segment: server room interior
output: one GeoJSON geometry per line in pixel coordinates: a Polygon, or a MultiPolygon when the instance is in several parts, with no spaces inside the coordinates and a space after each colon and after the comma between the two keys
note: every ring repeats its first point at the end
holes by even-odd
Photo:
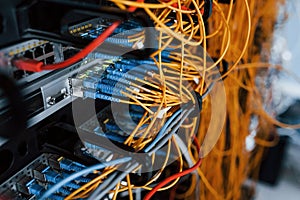
{"type": "Polygon", "coordinates": [[[108,199],[171,199],[246,199],[285,198],[296,199],[299,194],[300,183],[299,156],[296,152],[300,149],[299,128],[299,99],[298,88],[300,74],[292,62],[300,52],[297,47],[297,36],[290,35],[299,24],[300,3],[290,0],[268,0],[261,2],[250,0],[139,0],[4,0],[0,2],[0,199],[108,199]]]}

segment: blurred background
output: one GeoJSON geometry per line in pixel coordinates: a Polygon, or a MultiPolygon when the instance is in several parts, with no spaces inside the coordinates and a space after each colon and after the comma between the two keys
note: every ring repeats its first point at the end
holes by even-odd
{"type": "MultiPolygon", "coordinates": [[[[300,73],[299,59],[300,55],[300,39],[299,35],[300,27],[300,1],[296,0],[286,0],[286,7],[281,9],[279,16],[279,22],[274,33],[274,37],[273,46],[271,50],[271,60],[275,63],[281,63],[284,68],[289,71],[289,73],[283,72],[278,75],[276,80],[273,81],[274,87],[274,98],[277,104],[275,108],[277,110],[278,118],[283,122],[293,124],[300,123],[300,85],[299,81],[300,73]]],[[[271,162],[268,164],[264,163],[262,170],[267,173],[277,168],[276,165],[280,165],[278,173],[272,179],[272,175],[261,175],[261,179],[257,187],[256,200],[271,199],[299,199],[300,193],[300,130],[287,129],[277,128],[278,134],[282,137],[282,142],[276,147],[271,149],[268,156],[269,157],[264,159],[271,162]],[[277,158],[282,154],[282,159],[277,158]]]]}

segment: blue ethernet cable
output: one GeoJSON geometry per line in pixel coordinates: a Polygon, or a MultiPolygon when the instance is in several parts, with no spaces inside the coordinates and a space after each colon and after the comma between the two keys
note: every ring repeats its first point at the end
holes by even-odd
{"type": "Polygon", "coordinates": [[[122,94],[122,89],[121,89],[117,87],[112,86],[104,84],[99,84],[98,83],[97,88],[100,88],[96,91],[100,91],[99,92],[111,95],[124,96],[124,94],[122,94]]]}
{"type": "Polygon", "coordinates": [[[94,99],[100,99],[113,102],[119,103],[120,101],[120,99],[118,98],[113,97],[98,93],[95,91],[91,91],[87,90],[82,92],[85,94],[82,96],[94,99]]]}
{"type": "MultiPolygon", "coordinates": [[[[110,37],[106,39],[105,42],[113,44],[115,44],[127,47],[131,47],[135,44],[132,42],[130,42],[128,38],[122,37],[124,38],[116,37],[110,37]]],[[[83,37],[88,37],[94,39],[96,39],[100,34],[101,33],[97,34],[96,32],[96,34],[80,35],[83,37]]],[[[114,60],[113,56],[106,56],[105,54],[101,54],[104,56],[102,57],[97,57],[100,58],[107,59],[111,59],[113,58],[114,60]]]]}
{"type": "MultiPolygon", "coordinates": [[[[90,182],[92,180],[90,178],[84,177],[79,177],[75,179],[75,182],[86,183],[90,182]]],[[[66,172],[63,172],[62,174],[63,178],[65,178],[71,174],[72,173],[67,173],[72,171],[70,171],[66,172]]]]}
{"type": "Polygon", "coordinates": [[[115,63],[114,65],[116,69],[118,69],[122,71],[122,72],[126,72],[130,71],[130,73],[135,73],[135,77],[136,76],[140,78],[143,78],[148,72],[153,71],[158,71],[158,69],[156,65],[151,64],[140,64],[142,65],[137,64],[133,64],[119,63],[115,63]]]}
{"type": "Polygon", "coordinates": [[[93,79],[94,78],[87,77],[89,78],[85,78],[82,83],[83,87],[87,88],[96,89],[98,81],[93,79]]]}
{"type": "MultiPolygon", "coordinates": [[[[103,79],[101,79],[100,82],[104,84],[113,86],[120,89],[125,90],[129,87],[127,86],[122,84],[117,82],[117,81],[112,80],[105,78],[103,79]]],[[[97,87],[98,89],[98,86],[97,87]]]]}
{"type": "Polygon", "coordinates": [[[62,176],[58,173],[54,171],[49,168],[49,169],[46,170],[42,172],[44,175],[47,182],[55,183],[61,180],[62,178],[62,176]]]}
{"type": "Polygon", "coordinates": [[[40,196],[45,190],[45,188],[37,183],[35,179],[33,179],[27,183],[26,186],[28,189],[29,194],[37,196],[40,196]]]}
{"type": "Polygon", "coordinates": [[[113,70],[107,69],[107,72],[111,75],[113,75],[117,77],[125,79],[123,78],[126,78],[131,80],[135,80],[138,78],[135,76],[131,75],[127,73],[124,73],[118,70],[113,70]]]}
{"type": "Polygon", "coordinates": [[[134,90],[138,89],[137,88],[133,86],[129,85],[131,84],[131,82],[125,79],[112,75],[107,75],[107,77],[99,80],[98,84],[91,86],[96,88],[87,88],[89,89],[93,89],[97,91],[99,91],[103,93],[112,95],[112,94],[120,96],[124,96],[121,92],[122,90],[126,92],[128,87],[134,90]],[[127,85],[124,84],[129,84],[127,85]]]}
{"type": "Polygon", "coordinates": [[[62,159],[59,163],[61,168],[69,171],[77,171],[81,170],[87,166],[81,164],[80,163],[71,161],[67,159],[62,159]]]}
{"type": "Polygon", "coordinates": [[[103,53],[97,52],[94,53],[94,58],[97,59],[113,60],[117,60],[120,59],[120,56],[111,55],[103,53]]]}
{"type": "Polygon", "coordinates": [[[146,63],[142,62],[144,60],[138,61],[130,61],[123,59],[123,60],[116,62],[115,62],[113,66],[117,69],[124,71],[128,72],[126,71],[133,70],[135,68],[137,68],[137,66],[142,67],[148,70],[155,69],[157,69],[157,67],[153,61],[145,62],[146,63]]]}
{"type": "Polygon", "coordinates": [[[194,108],[191,109],[182,111],[184,112],[184,113],[182,117],[179,117],[180,121],[179,120],[179,124],[177,120],[172,123],[170,127],[172,127],[172,129],[170,133],[161,138],[159,142],[156,146],[156,147],[151,150],[152,151],[146,152],[149,153],[151,155],[155,152],[159,150],[170,138],[171,140],[171,138],[180,127],[184,121],[190,114],[190,113],[194,111],[194,108]]]}
{"type": "MultiPolygon", "coordinates": [[[[103,79],[102,81],[101,79],[101,83],[112,86],[119,89],[126,90],[126,88],[129,86],[126,86],[115,81],[107,79],[103,79]]],[[[97,85],[97,90],[100,86],[97,85]]]]}
{"type": "Polygon", "coordinates": [[[117,81],[117,82],[129,85],[131,85],[132,82],[123,78],[119,77],[120,76],[116,76],[109,74],[107,74],[106,77],[111,80],[117,81]]]}
{"type": "Polygon", "coordinates": [[[125,158],[118,159],[105,163],[100,163],[86,168],[80,171],[74,173],[59,182],[46,191],[41,197],[42,200],[46,199],[56,192],[58,189],[62,187],[69,182],[79,177],[92,172],[95,170],[99,170],[109,166],[111,166],[125,163],[130,161],[132,159],[129,157],[123,157],[125,158]]]}
{"type": "Polygon", "coordinates": [[[98,77],[97,79],[91,76],[92,77],[89,77],[84,79],[83,78],[82,85],[84,88],[95,89],[99,89],[100,86],[98,85],[102,83],[102,81],[101,77],[98,77]]]}
{"type": "MultiPolygon", "coordinates": [[[[28,189],[29,193],[29,194],[34,195],[37,197],[42,196],[40,195],[46,191],[44,187],[38,184],[35,179],[33,179],[26,184],[26,185],[28,189]]],[[[63,200],[64,198],[56,194],[53,194],[48,198],[58,200],[63,200]]],[[[54,191],[57,192],[61,192],[62,194],[62,191],[60,190],[58,191],[54,191]]]]}
{"type": "Polygon", "coordinates": [[[100,80],[100,82],[105,84],[115,86],[117,83],[117,81],[112,80],[105,78],[104,78],[100,80]]]}
{"type": "Polygon", "coordinates": [[[115,68],[123,71],[126,72],[132,69],[133,68],[135,67],[131,64],[128,64],[120,62],[116,62],[115,64],[114,62],[114,66],[115,68]]]}
{"type": "Polygon", "coordinates": [[[144,60],[128,59],[124,59],[120,61],[121,63],[130,65],[134,64],[135,65],[139,64],[140,65],[146,64],[153,65],[156,63],[151,59],[152,60],[144,60]]]}
{"type": "MultiPolygon", "coordinates": [[[[63,178],[64,177],[60,174],[54,171],[49,167],[48,167],[41,173],[43,173],[47,182],[54,183],[54,184],[62,180],[63,178]]],[[[70,182],[65,185],[68,187],[74,189],[78,189],[80,186],[78,184],[71,182],[70,182]]],[[[80,170],[84,169],[82,168],[75,168],[78,169],[74,171],[80,170]]],[[[75,169],[74,167],[73,170],[75,169]]]]}
{"type": "Polygon", "coordinates": [[[176,111],[167,121],[161,129],[155,138],[151,143],[150,145],[145,148],[145,152],[149,152],[163,136],[166,132],[166,131],[169,127],[172,122],[173,122],[175,118],[183,112],[182,109],[180,109],[176,111]]]}
{"type": "Polygon", "coordinates": [[[128,41],[130,40],[127,38],[122,38],[110,37],[106,39],[106,43],[107,42],[120,45],[130,47],[132,47],[134,43],[128,41]]]}

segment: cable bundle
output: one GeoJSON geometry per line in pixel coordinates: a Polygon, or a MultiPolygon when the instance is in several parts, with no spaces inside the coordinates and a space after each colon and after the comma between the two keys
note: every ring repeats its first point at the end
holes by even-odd
{"type": "MultiPolygon", "coordinates": [[[[163,145],[167,144],[167,150],[164,163],[160,170],[145,184],[139,186],[133,185],[129,173],[140,168],[142,163],[131,162],[128,173],[117,173],[115,168],[108,166],[104,173],[69,195],[66,199],[91,198],[102,198],[106,193],[113,194],[112,199],[117,199],[118,194],[127,191],[130,199],[133,199],[133,192],[142,189],[151,191],[145,196],[146,200],[150,199],[156,192],[172,188],[170,199],[241,199],[242,184],[251,176],[257,179],[257,170],[261,161],[264,148],[276,144],[276,136],[270,141],[273,124],[284,126],[288,126],[274,120],[264,109],[267,99],[262,92],[268,92],[269,88],[257,84],[257,78],[262,69],[266,72],[263,78],[268,76],[268,68],[275,67],[267,63],[268,59],[261,57],[258,33],[268,47],[271,41],[265,39],[271,37],[276,18],[277,12],[275,0],[262,1],[247,0],[235,1],[231,0],[226,4],[220,4],[225,1],[199,0],[167,0],[139,2],[124,0],[110,0],[120,8],[132,12],[137,8],[143,9],[153,21],[158,32],[157,38],[158,44],[157,49],[149,58],[142,60],[131,60],[127,58],[97,55],[110,60],[97,71],[92,71],[84,75],[81,79],[83,86],[82,92],[84,97],[104,99],[116,103],[128,104],[141,108],[144,112],[136,118],[138,123],[132,132],[125,137],[112,137],[121,131],[109,120],[105,122],[106,134],[124,145],[132,148],[134,152],[143,152],[152,158],[152,165],[156,159],[156,153],[163,145]],[[221,81],[224,85],[226,94],[226,122],[216,144],[208,155],[204,154],[205,146],[199,147],[204,142],[212,121],[223,121],[213,117],[217,109],[213,103],[213,98],[209,95],[221,81]],[[169,158],[173,156],[171,152],[171,147],[176,149],[178,156],[178,172],[158,184],[158,180],[165,172],[169,158]],[[197,175],[192,176],[190,189],[181,194],[177,194],[177,184],[182,176],[187,175],[197,169],[197,175]],[[256,144],[255,150],[246,150],[246,139],[250,135],[249,126],[257,119],[256,135],[254,139],[256,144]],[[180,127],[188,138],[194,138],[194,143],[190,140],[186,147],[177,134],[180,127]],[[199,129],[196,121],[201,116],[199,129]],[[201,180],[201,185],[196,184],[199,176],[201,180]],[[198,105],[200,112],[194,113],[198,105]],[[206,156],[202,161],[201,156],[206,156]],[[164,186],[171,181],[170,185],[164,186]],[[135,68],[140,65],[144,67],[135,68]]],[[[97,42],[98,46],[116,29],[120,22],[115,22],[76,57],[61,64],[56,64],[48,66],[39,66],[45,69],[57,69],[81,59],[94,49],[97,42]]],[[[132,36],[132,42],[136,45],[145,38],[142,34],[132,36]]],[[[225,99],[218,99],[219,107],[224,104],[225,99]]],[[[94,133],[102,135],[97,128],[94,133]]],[[[115,42],[114,38],[108,41],[115,42]]]]}
{"type": "MultiPolygon", "coordinates": [[[[227,105],[227,115],[226,124],[219,139],[217,144],[203,161],[202,167],[198,169],[202,184],[200,184],[200,198],[207,199],[241,199],[242,186],[248,177],[257,178],[257,173],[265,147],[269,147],[276,144],[277,137],[271,135],[274,124],[286,127],[297,127],[282,124],[273,119],[263,108],[267,102],[262,93],[270,92],[269,88],[263,90],[264,86],[255,84],[261,67],[267,73],[262,77],[268,77],[268,68],[275,67],[266,63],[269,60],[261,56],[261,45],[257,45],[263,41],[265,46],[270,47],[264,53],[270,52],[271,37],[277,14],[277,1],[272,0],[261,2],[245,0],[241,1],[229,1],[228,5],[221,4],[216,1],[160,1],[156,3],[143,3],[139,4],[129,0],[111,0],[122,9],[129,5],[143,8],[155,23],[157,29],[160,33],[158,39],[160,49],[151,56],[159,69],[159,75],[164,86],[175,77],[179,80],[178,92],[181,96],[183,90],[181,86],[183,81],[189,81],[194,91],[202,95],[209,84],[223,79],[227,77],[224,83],[226,89],[227,105]],[[246,149],[246,138],[250,135],[249,126],[257,116],[259,122],[255,139],[256,147],[253,151],[246,149]],[[161,52],[172,47],[170,54],[171,63],[164,63],[161,58],[161,52]],[[206,52],[213,57],[215,62],[210,63],[206,56],[206,52]],[[197,55],[199,45],[203,48],[203,54],[197,55]],[[207,12],[207,6],[211,4],[211,12],[207,12]],[[218,77],[214,75],[220,71],[222,75],[218,77]],[[176,45],[172,44],[175,40],[179,41],[176,45]],[[275,141],[268,141],[273,137],[275,141]],[[260,38],[257,38],[258,32],[260,38]],[[228,64],[227,68],[224,63],[228,64]]],[[[204,102],[198,134],[198,138],[201,143],[204,139],[212,117],[211,98],[206,98],[204,102]]],[[[184,195],[180,195],[182,199],[195,198],[188,193],[184,195]]]]}

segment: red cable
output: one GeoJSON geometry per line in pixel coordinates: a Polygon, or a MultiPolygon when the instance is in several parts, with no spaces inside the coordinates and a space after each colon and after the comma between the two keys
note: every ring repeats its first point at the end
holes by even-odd
{"type": "MultiPolygon", "coordinates": [[[[38,61],[30,59],[20,59],[14,60],[12,61],[14,65],[20,69],[28,71],[37,72],[39,72],[43,70],[54,70],[64,68],[76,63],[77,62],[81,60],[97,48],[113,33],[116,28],[120,25],[121,21],[115,21],[112,25],[108,27],[105,31],[94,40],[78,53],[76,54],[72,57],[62,62],[54,64],[44,65],[43,62],[38,61]]],[[[132,6],[128,8],[128,12],[134,12],[137,8],[132,6]]],[[[141,3],[145,0],[138,0],[136,1],[141,3]]]]}
{"type": "MultiPolygon", "coordinates": [[[[78,53],[72,57],[60,63],[55,64],[47,65],[42,66],[42,69],[45,70],[50,70],[63,68],[71,65],[79,61],[85,57],[91,52],[93,51],[97,48],[113,33],[116,28],[120,25],[121,21],[116,21],[110,26],[100,35],[87,46],[78,53]]],[[[136,9],[137,8],[132,6],[128,8],[128,12],[134,12],[136,9]]],[[[137,0],[137,2],[142,2],[145,0],[137,0]]]]}
{"type": "MultiPolygon", "coordinates": [[[[186,170],[173,175],[167,178],[161,182],[150,191],[144,198],[144,200],[150,200],[151,197],[161,188],[170,182],[180,177],[187,175],[196,170],[201,165],[202,161],[202,159],[199,159],[194,166],[186,170]]],[[[199,152],[200,152],[200,145],[196,137],[194,137],[194,142],[199,152]]]]}
{"type": "Polygon", "coordinates": [[[42,67],[42,70],[51,70],[63,68],[71,65],[79,61],[85,57],[91,52],[93,51],[98,47],[113,33],[116,28],[120,25],[121,21],[115,21],[112,25],[108,27],[105,31],[94,40],[78,53],[76,54],[72,57],[62,62],[54,64],[47,65],[43,65],[42,67]]]}

